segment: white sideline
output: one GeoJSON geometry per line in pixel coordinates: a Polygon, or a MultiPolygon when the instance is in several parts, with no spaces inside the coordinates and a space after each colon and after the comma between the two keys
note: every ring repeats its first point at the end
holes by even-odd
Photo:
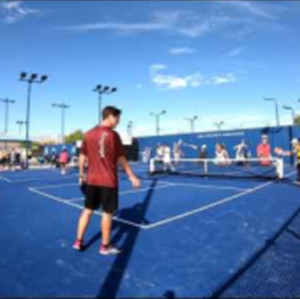
{"type": "MultiPolygon", "coordinates": [[[[70,206],[75,207],[81,210],[85,207],[72,202],[69,202],[60,198],[43,192],[31,187],[29,187],[28,190],[29,190],[32,192],[40,195],[51,199],[65,204],[70,206]]],[[[118,218],[114,216],[113,218],[115,221],[129,225],[143,229],[147,228],[146,227],[145,225],[140,225],[133,222],[118,218]]],[[[101,212],[97,211],[94,212],[94,213],[101,216],[102,214],[101,212]]]]}
{"type": "MultiPolygon", "coordinates": [[[[56,180],[58,179],[57,177],[51,178],[50,179],[47,175],[47,177],[39,177],[35,178],[21,179],[14,180],[11,182],[16,183],[32,181],[47,180],[47,181],[52,180],[56,180]]],[[[72,178],[76,175],[77,176],[78,174],[70,174],[66,176],[61,176],[59,179],[59,180],[62,179],[67,179],[72,178]]]]}
{"type": "MultiPolygon", "coordinates": [[[[256,191],[264,188],[270,185],[275,183],[277,181],[273,181],[265,183],[264,183],[257,186],[258,187],[251,188],[245,191],[232,196],[230,196],[218,201],[188,212],[177,215],[178,216],[171,217],[167,219],[153,223],[154,224],[147,225],[146,229],[150,229],[169,223],[186,217],[207,210],[238,198],[245,195],[252,193],[256,191]]],[[[294,171],[285,176],[287,177],[291,176],[297,172],[295,171],[294,171]]]]}
{"type": "MultiPolygon", "coordinates": [[[[227,197],[211,204],[206,205],[191,211],[184,213],[178,215],[161,221],[158,221],[152,224],[144,225],[140,225],[136,223],[126,220],[115,217],[112,217],[115,221],[143,229],[147,230],[161,226],[189,216],[207,210],[234,200],[240,197],[254,192],[275,183],[277,181],[271,181],[259,185],[253,188],[247,189],[244,191],[239,193],[232,196],[227,197]]],[[[83,209],[82,206],[68,201],[73,200],[79,200],[79,198],[76,198],[68,200],[64,200],[60,198],[38,190],[32,187],[27,188],[32,192],[36,193],[43,196],[65,204],[71,206],[75,207],[79,209],[83,209]]],[[[178,183],[171,183],[165,182],[166,186],[160,186],[161,188],[166,187],[176,186],[178,183]]],[[[284,177],[289,177],[296,173],[296,171],[292,171],[284,177]]],[[[101,216],[101,212],[95,210],[95,213],[101,216]]],[[[143,191],[150,189],[152,188],[145,189],[143,191]]],[[[135,190],[129,190],[132,191],[137,191],[135,190]]]]}
{"type": "Polygon", "coordinates": [[[249,190],[249,188],[230,187],[229,186],[209,185],[198,184],[182,183],[178,183],[166,181],[161,181],[161,183],[164,183],[169,184],[173,186],[183,186],[190,187],[201,188],[214,189],[227,190],[244,191],[249,190]]]}
{"type": "Polygon", "coordinates": [[[9,179],[5,177],[1,176],[0,175],[0,180],[4,180],[3,181],[11,183],[12,181],[9,179]]]}
{"type": "MultiPolygon", "coordinates": [[[[47,185],[43,185],[35,187],[37,189],[51,189],[58,188],[66,186],[79,186],[79,184],[77,183],[69,183],[65,184],[61,184],[47,185]]],[[[146,187],[148,188],[138,189],[132,189],[123,191],[118,194],[124,194],[138,192],[148,190],[152,188],[146,187]]],[[[166,187],[170,185],[169,183],[159,182],[159,183],[156,188],[161,187],[166,187]]]]}
{"type": "MultiPolygon", "coordinates": [[[[119,192],[119,195],[126,195],[126,194],[142,192],[147,191],[153,188],[151,187],[146,187],[148,188],[138,189],[132,189],[121,192],[119,192]]],[[[62,200],[69,201],[67,202],[82,200],[85,198],[83,197],[79,197],[77,198],[65,199],[59,198],[62,200]]],[[[160,189],[170,187],[174,185],[172,184],[166,184],[168,183],[161,185],[154,188],[155,189],[160,189]]],[[[33,189],[39,191],[41,190],[39,189],[44,189],[44,187],[37,187],[39,188],[33,187],[27,188],[29,189],[33,189]]],[[[70,185],[75,185],[73,184],[67,184],[63,185],[59,185],[61,186],[70,185]]],[[[53,195],[48,194],[51,196],[53,195]]],[[[44,193],[47,194],[49,193],[44,193]]],[[[78,185],[77,183],[76,185],[78,185]]],[[[52,185],[51,186],[52,188],[52,185]]]]}

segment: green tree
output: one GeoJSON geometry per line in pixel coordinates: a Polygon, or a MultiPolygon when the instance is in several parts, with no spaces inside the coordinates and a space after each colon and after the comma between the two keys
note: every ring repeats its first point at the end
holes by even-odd
{"type": "Polygon", "coordinates": [[[70,144],[76,142],[74,141],[82,140],[84,135],[84,133],[80,130],[76,130],[65,137],[65,143],[70,144]]]}
{"type": "Polygon", "coordinates": [[[299,126],[300,126],[300,115],[297,115],[294,120],[294,125],[299,126]]]}

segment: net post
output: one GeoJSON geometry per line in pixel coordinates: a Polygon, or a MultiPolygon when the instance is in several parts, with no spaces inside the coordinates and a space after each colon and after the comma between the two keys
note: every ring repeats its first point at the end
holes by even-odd
{"type": "Polygon", "coordinates": [[[150,167],[149,165],[150,170],[149,168],[151,174],[155,172],[155,158],[151,158],[153,159],[150,159],[150,167]]]}
{"type": "Polygon", "coordinates": [[[207,175],[208,173],[208,161],[206,160],[202,161],[204,162],[204,174],[207,175]]]}

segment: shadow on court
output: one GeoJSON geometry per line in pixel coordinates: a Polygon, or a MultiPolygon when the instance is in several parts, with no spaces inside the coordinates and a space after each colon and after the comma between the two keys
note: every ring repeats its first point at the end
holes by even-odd
{"type": "MultiPolygon", "coordinates": [[[[112,239],[112,243],[116,243],[123,238],[122,251],[119,255],[117,255],[112,265],[109,270],[107,275],[97,295],[97,298],[115,298],[117,294],[123,278],[123,276],[127,267],[137,240],[138,236],[140,232],[140,228],[127,225],[115,221],[113,226],[113,230],[115,233],[112,239]]],[[[154,179],[151,184],[149,189],[145,196],[143,202],[135,205],[131,208],[124,209],[119,212],[118,215],[119,218],[126,219],[136,223],[146,224],[148,222],[145,218],[151,199],[157,183],[157,179],[154,179]]],[[[88,242],[87,246],[89,246],[101,237],[100,232],[88,242]]]]}
{"type": "Polygon", "coordinates": [[[163,297],[161,298],[172,299],[176,298],[176,296],[175,292],[171,290],[167,290],[163,295],[163,297]]]}
{"type": "MultiPolygon", "coordinates": [[[[121,219],[127,220],[132,222],[135,223],[143,224],[144,225],[149,224],[149,221],[143,217],[144,213],[144,207],[142,203],[137,203],[139,204],[136,204],[132,207],[123,209],[118,212],[117,217],[121,219]]],[[[115,232],[112,238],[112,243],[114,244],[118,244],[118,243],[132,228],[127,225],[117,221],[114,221],[113,224],[112,228],[112,232],[115,232]]],[[[86,243],[84,247],[84,251],[91,247],[94,243],[98,242],[101,237],[101,232],[98,232],[86,243]]],[[[151,186],[150,189],[152,188],[151,186]]]]}

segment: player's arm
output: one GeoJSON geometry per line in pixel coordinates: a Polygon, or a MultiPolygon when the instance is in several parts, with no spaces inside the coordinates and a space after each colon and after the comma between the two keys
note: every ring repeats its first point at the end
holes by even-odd
{"type": "Polygon", "coordinates": [[[82,144],[81,151],[79,155],[79,180],[80,184],[81,184],[86,181],[86,177],[85,172],[84,173],[86,163],[88,159],[87,158],[87,145],[86,138],[84,138],[82,144]]]}
{"type": "Polygon", "coordinates": [[[140,187],[140,180],[136,177],[131,168],[127,160],[124,156],[120,156],[118,159],[118,163],[120,163],[125,173],[127,174],[128,178],[132,183],[133,187],[138,188],[140,187]]]}
{"type": "Polygon", "coordinates": [[[79,182],[81,183],[85,181],[86,180],[86,176],[84,171],[86,162],[87,162],[87,158],[85,154],[81,153],[80,152],[79,161],[79,182]]]}
{"type": "Polygon", "coordinates": [[[140,182],[140,181],[134,174],[125,156],[123,147],[122,142],[118,134],[116,134],[116,153],[117,161],[122,167],[124,171],[127,175],[130,181],[131,181],[134,188],[139,188],[141,183],[140,182]]]}

